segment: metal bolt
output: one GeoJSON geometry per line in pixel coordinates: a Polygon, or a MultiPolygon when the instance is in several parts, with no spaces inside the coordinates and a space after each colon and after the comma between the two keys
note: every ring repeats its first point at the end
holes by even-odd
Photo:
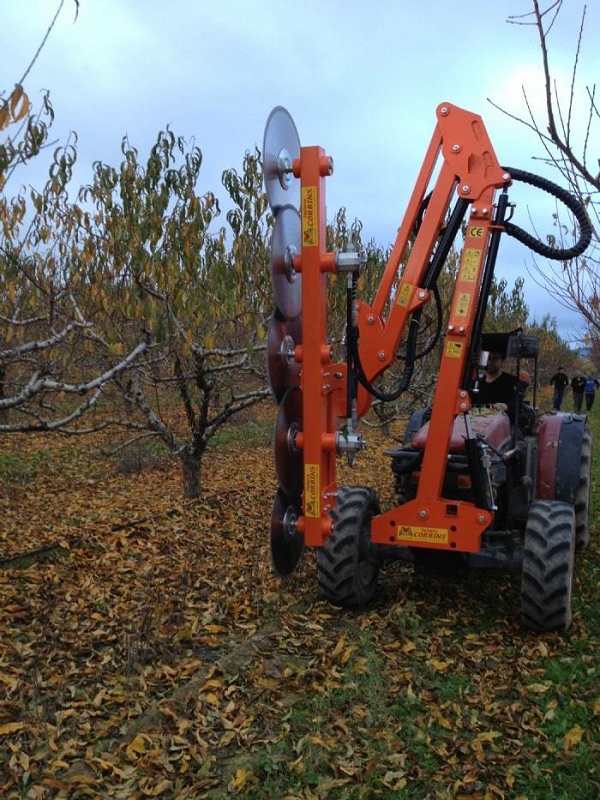
{"type": "Polygon", "coordinates": [[[461,187],[461,191],[466,194],[467,193],[470,191],[470,186],[468,185],[464,185],[461,187]]]}
{"type": "Polygon", "coordinates": [[[487,216],[489,213],[489,209],[487,208],[483,208],[481,213],[483,214],[481,215],[487,216]]]}
{"type": "Polygon", "coordinates": [[[444,106],[440,109],[440,111],[441,115],[445,116],[448,115],[449,111],[448,107],[444,106]]]}
{"type": "Polygon", "coordinates": [[[374,315],[368,315],[366,319],[366,321],[368,325],[372,325],[375,323],[375,319],[374,315]]]}
{"type": "Polygon", "coordinates": [[[477,519],[478,523],[482,524],[485,522],[485,518],[483,515],[479,515],[477,519]]]}
{"type": "Polygon", "coordinates": [[[511,177],[510,173],[506,172],[502,175],[503,180],[507,181],[511,179],[511,177]]]}
{"type": "Polygon", "coordinates": [[[385,351],[379,351],[378,355],[378,359],[381,361],[384,361],[386,357],[385,351]]]}
{"type": "Polygon", "coordinates": [[[427,295],[425,291],[424,290],[420,290],[418,293],[418,298],[421,299],[425,299],[427,295]]]}
{"type": "Polygon", "coordinates": [[[452,151],[455,153],[459,153],[461,150],[462,149],[460,145],[458,144],[454,144],[452,147],[452,151]]]}
{"type": "Polygon", "coordinates": [[[466,403],[461,403],[460,408],[463,411],[467,410],[468,407],[466,403]]]}
{"type": "Polygon", "coordinates": [[[418,512],[419,519],[426,519],[428,515],[426,510],[423,509],[418,512]]]}

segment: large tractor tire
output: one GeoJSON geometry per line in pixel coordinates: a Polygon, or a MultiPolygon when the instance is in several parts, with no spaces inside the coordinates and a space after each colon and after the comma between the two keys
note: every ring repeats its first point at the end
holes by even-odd
{"type": "Polygon", "coordinates": [[[373,491],[364,487],[340,487],[338,491],[338,502],[332,513],[333,525],[333,532],[322,547],[317,551],[317,565],[319,585],[325,597],[333,604],[344,607],[358,607],[366,605],[373,597],[377,589],[379,570],[379,564],[368,557],[368,551],[370,539],[370,524],[372,517],[380,513],[377,497],[373,491]]]}
{"type": "Polygon", "coordinates": [[[569,628],[572,619],[571,600],[574,565],[575,535],[575,516],[573,507],[566,503],[555,501],[536,501],[531,504],[527,520],[524,545],[521,592],[521,624],[527,629],[538,632],[565,631],[569,628]]]}
{"type": "Polygon", "coordinates": [[[592,431],[586,426],[583,435],[580,457],[581,459],[579,481],[575,501],[575,546],[577,551],[586,550],[590,543],[590,528],[589,524],[592,472],[592,431]]]}

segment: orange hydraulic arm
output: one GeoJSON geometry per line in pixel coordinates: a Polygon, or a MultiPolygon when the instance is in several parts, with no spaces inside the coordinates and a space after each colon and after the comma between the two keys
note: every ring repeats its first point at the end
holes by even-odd
{"type": "MultiPolygon", "coordinates": [[[[437,108],[437,123],[373,305],[357,302],[358,348],[363,380],[370,383],[393,363],[412,315],[430,300],[427,274],[453,199],[457,196],[465,211],[470,205],[465,240],[449,316],[431,417],[429,439],[436,445],[425,449],[416,499],[372,519],[371,540],[377,543],[433,547],[473,552],[479,549],[480,536],[493,519],[491,513],[470,503],[445,500],[441,495],[451,430],[456,416],[470,409],[469,393],[463,388],[487,253],[494,229],[495,193],[510,184],[510,176],[499,164],[481,117],[445,102],[437,108]],[[415,237],[413,233],[427,196],[426,210],[415,237]]],[[[361,448],[360,436],[339,429],[338,420],[352,416],[347,402],[347,363],[334,363],[327,335],[326,291],[327,273],[341,271],[339,255],[325,252],[325,179],[332,171],[332,162],[319,147],[302,148],[293,165],[293,174],[300,179],[301,254],[295,257],[294,268],[302,275],[303,343],[296,347],[294,358],[301,363],[302,430],[295,435],[295,449],[302,451],[304,472],[302,510],[296,526],[308,546],[321,546],[331,532],[330,512],[336,501],[336,454],[361,448]]],[[[362,385],[358,390],[357,415],[362,416],[368,409],[372,398],[362,385]]]]}

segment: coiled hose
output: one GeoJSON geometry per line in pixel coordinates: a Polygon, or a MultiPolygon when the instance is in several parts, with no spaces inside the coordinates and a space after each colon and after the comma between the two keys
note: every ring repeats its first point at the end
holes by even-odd
{"type": "Polygon", "coordinates": [[[592,235],[592,227],[586,210],[582,203],[571,193],[551,181],[531,173],[510,167],[501,167],[510,173],[514,180],[526,183],[541,189],[555,197],[568,207],[575,217],[579,227],[579,237],[576,243],[570,248],[558,248],[545,244],[523,229],[510,222],[504,222],[503,227],[507,234],[515,238],[539,255],[552,260],[565,261],[579,256],[586,250],[590,243],[592,235]]]}

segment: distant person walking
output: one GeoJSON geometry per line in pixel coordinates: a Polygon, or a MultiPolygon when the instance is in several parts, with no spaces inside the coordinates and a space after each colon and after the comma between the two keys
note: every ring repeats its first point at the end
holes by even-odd
{"type": "Polygon", "coordinates": [[[586,410],[589,411],[592,409],[594,403],[596,390],[600,388],[600,384],[594,376],[590,376],[585,379],[584,393],[586,405],[586,410]]]}
{"type": "Polygon", "coordinates": [[[549,384],[554,387],[553,400],[553,409],[556,411],[560,411],[565,389],[569,384],[569,380],[566,374],[564,367],[560,366],[558,370],[552,377],[549,384]]]}
{"type": "Polygon", "coordinates": [[[571,379],[570,385],[572,390],[574,411],[577,413],[581,413],[584,397],[586,379],[582,375],[580,370],[578,370],[576,375],[571,379]]]}

